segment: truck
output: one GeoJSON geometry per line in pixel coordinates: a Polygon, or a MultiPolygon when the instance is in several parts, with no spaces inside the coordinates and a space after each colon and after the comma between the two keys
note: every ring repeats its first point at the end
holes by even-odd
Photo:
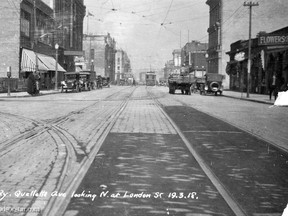
{"type": "Polygon", "coordinates": [[[170,94],[175,94],[176,89],[177,90],[181,90],[181,92],[182,94],[191,95],[191,86],[196,80],[196,76],[195,78],[194,74],[189,74],[189,71],[184,69],[182,69],[180,73],[180,74],[175,73],[170,75],[168,79],[169,91],[170,94]]]}

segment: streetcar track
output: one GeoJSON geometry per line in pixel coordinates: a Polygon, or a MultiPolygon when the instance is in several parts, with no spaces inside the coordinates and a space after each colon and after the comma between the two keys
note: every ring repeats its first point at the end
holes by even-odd
{"type": "MultiPolygon", "coordinates": [[[[85,165],[84,161],[85,162],[91,160],[91,154],[88,155],[84,150],[80,148],[76,139],[68,132],[57,126],[64,122],[82,113],[85,113],[85,111],[102,101],[106,101],[107,99],[120,94],[118,93],[127,89],[125,88],[106,97],[101,100],[96,100],[96,102],[92,104],[81,109],[72,111],[65,115],[58,118],[44,121],[40,121],[14,114],[1,112],[0,113],[3,117],[7,116],[11,116],[15,118],[20,119],[24,121],[29,121],[34,127],[23,133],[17,135],[11,139],[6,140],[0,144],[0,157],[16,149],[24,140],[28,141],[35,138],[43,133],[48,132],[54,140],[56,145],[60,148],[65,148],[67,152],[65,161],[62,165],[61,171],[61,175],[57,177],[57,183],[55,189],[60,190],[62,189],[65,181],[67,179],[69,167],[79,163],[78,168],[85,165]]],[[[53,171],[55,176],[55,167],[56,163],[52,163],[54,164],[46,175],[45,179],[40,188],[39,191],[46,187],[50,176],[53,171]]],[[[33,207],[37,208],[37,205],[43,205],[43,199],[39,198],[33,198],[30,202],[29,207],[33,207]]],[[[54,209],[53,204],[55,204],[56,199],[51,199],[49,198],[47,206],[54,209]]],[[[90,144],[91,151],[96,152],[95,147],[95,143],[90,144]]],[[[117,118],[117,116],[112,113],[109,118],[113,118],[109,121],[113,123],[113,119],[117,118]]],[[[124,106],[135,90],[135,88],[127,99],[126,103],[120,104],[120,108],[124,106]]],[[[66,187],[72,184],[76,180],[72,178],[72,182],[66,183],[66,187]]],[[[112,126],[111,126],[108,131],[102,142],[103,143],[105,138],[110,130],[112,126]]],[[[60,152],[58,152],[57,158],[61,156],[60,152]]],[[[74,174],[77,173],[78,169],[74,170],[74,174]]],[[[47,215],[51,209],[48,208],[47,215]]],[[[93,137],[87,142],[90,143],[93,137]]],[[[25,215],[29,215],[28,211],[25,215]]],[[[100,138],[104,136],[102,134],[100,138]]],[[[118,108],[116,106],[115,110],[118,108]]]]}
{"type": "MultiPolygon", "coordinates": [[[[92,138],[88,143],[87,147],[90,147],[90,152],[83,159],[79,165],[79,169],[77,169],[76,174],[68,184],[68,188],[59,188],[63,193],[68,194],[72,194],[73,190],[79,186],[81,182],[93,161],[103,143],[116,121],[127,105],[130,98],[133,94],[135,90],[135,88],[128,96],[126,100],[113,110],[112,115],[108,118],[106,122],[106,126],[103,130],[101,134],[96,141],[92,138]]],[[[64,198],[52,197],[42,213],[42,215],[52,216],[57,215],[62,215],[64,212],[70,201],[71,197],[68,196],[64,198]]],[[[96,133],[94,136],[96,137],[96,133]]]]}
{"type": "MultiPolygon", "coordinates": [[[[193,146],[185,136],[184,134],[176,124],[168,115],[163,109],[163,105],[159,102],[158,98],[155,97],[151,91],[147,90],[148,93],[152,100],[155,101],[155,104],[158,108],[163,114],[174,128],[177,133],[182,140],[185,144],[190,152],[197,162],[202,169],[203,171],[210,180],[217,190],[222,197],[236,216],[246,216],[248,215],[238,202],[235,199],[226,187],[222,183],[217,176],[210,168],[209,166],[193,147],[193,146]]],[[[183,104],[183,103],[177,100],[179,102],[183,104]]]]}
{"type": "MultiPolygon", "coordinates": [[[[12,116],[16,118],[31,122],[35,127],[28,131],[16,136],[16,138],[13,138],[9,140],[4,141],[0,146],[0,153],[5,147],[5,149],[15,144],[21,140],[23,139],[27,139],[27,136],[34,136],[32,135],[31,134],[31,130],[34,130],[36,134],[33,135],[36,135],[37,133],[41,133],[41,131],[54,125],[58,125],[66,121],[72,117],[77,115],[82,112],[83,112],[91,107],[92,107],[99,103],[98,99],[97,102],[90,105],[81,109],[72,111],[65,115],[57,118],[55,119],[39,121],[18,115],[9,113],[0,112],[0,114],[4,116],[5,118],[5,115],[12,116]]],[[[115,92],[107,97],[112,97],[120,92],[125,90],[127,88],[123,89],[122,88],[119,92],[115,92]]],[[[107,98],[104,98],[103,101],[107,98]]]]}

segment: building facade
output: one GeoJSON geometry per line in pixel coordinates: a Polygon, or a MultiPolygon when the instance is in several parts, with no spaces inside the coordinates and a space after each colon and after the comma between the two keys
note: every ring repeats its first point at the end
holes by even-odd
{"type": "MultiPolygon", "coordinates": [[[[270,33],[260,32],[257,37],[252,39],[251,52],[251,69],[249,87],[249,92],[255,93],[268,94],[272,81],[273,74],[276,78],[276,85],[278,90],[284,90],[287,88],[288,78],[288,26],[270,33]]],[[[226,72],[230,77],[230,89],[238,91],[247,91],[247,74],[248,44],[248,40],[241,41],[238,41],[231,44],[231,48],[229,52],[227,52],[230,58],[226,68],[226,72]]]]}
{"type": "MultiPolygon", "coordinates": [[[[210,8],[209,12],[210,16],[209,20],[208,37],[208,72],[223,74],[225,77],[223,84],[225,88],[229,88],[229,76],[225,73],[226,66],[229,61],[229,56],[225,54],[230,50],[230,44],[239,40],[248,40],[249,24],[249,7],[244,6],[243,1],[233,0],[207,0],[206,3],[210,8]]],[[[252,15],[252,38],[255,38],[258,32],[263,31],[270,32],[284,27],[287,25],[285,21],[287,16],[288,6],[286,0],[279,0],[275,1],[265,0],[261,0],[258,6],[252,7],[253,12],[252,15]]]]}
{"type": "MultiPolygon", "coordinates": [[[[56,60],[56,52],[58,55],[58,85],[63,78],[63,74],[73,63],[73,58],[63,56],[68,47],[62,43],[62,37],[59,36],[63,34],[64,28],[59,27],[59,21],[62,13],[57,13],[57,18],[52,2],[37,0],[24,0],[20,1],[16,0],[12,4],[8,1],[1,3],[6,9],[2,11],[0,26],[4,30],[0,37],[0,41],[1,45],[0,54],[2,61],[0,73],[0,77],[6,77],[6,73],[7,67],[11,67],[12,77],[16,81],[12,83],[12,90],[25,90],[26,80],[29,74],[36,71],[40,73],[41,79],[40,88],[48,89],[53,87],[55,78],[56,60]],[[55,47],[56,43],[60,45],[57,52],[55,47]]],[[[83,4],[83,1],[69,1],[74,9],[69,15],[73,14],[73,19],[77,24],[72,29],[74,36],[72,45],[69,49],[82,49],[82,43],[81,39],[83,30],[78,22],[83,22],[83,15],[77,18],[77,11],[82,8],[74,4],[76,2],[83,4]]],[[[58,3],[63,1],[54,1],[58,3]]],[[[2,87],[6,84],[0,84],[2,87]]]]}
{"type": "Polygon", "coordinates": [[[55,43],[58,43],[61,48],[66,51],[63,56],[63,60],[64,68],[68,71],[75,71],[75,67],[74,60],[78,53],[81,53],[83,49],[83,22],[86,12],[86,8],[83,0],[50,0],[50,4],[54,10],[55,28],[55,43]]]}
{"type": "Polygon", "coordinates": [[[206,74],[207,62],[206,57],[208,45],[207,43],[201,43],[198,41],[192,41],[187,43],[186,43],[181,52],[182,61],[182,65],[187,68],[189,68],[189,73],[194,72],[196,76],[198,73],[202,75],[206,74]]]}

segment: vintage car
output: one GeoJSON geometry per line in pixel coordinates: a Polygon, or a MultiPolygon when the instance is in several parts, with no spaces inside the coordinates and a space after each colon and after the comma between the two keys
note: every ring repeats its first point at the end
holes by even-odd
{"type": "Polygon", "coordinates": [[[203,94],[205,95],[211,93],[216,95],[214,96],[216,96],[218,92],[221,96],[223,91],[222,81],[224,77],[223,75],[214,73],[208,73],[204,75],[204,83],[201,83],[200,88],[200,92],[201,96],[203,94]]]}
{"type": "Polygon", "coordinates": [[[78,92],[81,91],[86,90],[90,90],[92,89],[92,85],[90,79],[91,72],[66,72],[64,75],[64,81],[61,82],[61,92],[63,92],[65,90],[66,93],[69,90],[78,92]]]}
{"type": "Polygon", "coordinates": [[[104,87],[108,87],[109,89],[110,85],[110,78],[108,77],[102,77],[102,86],[104,87]]]}

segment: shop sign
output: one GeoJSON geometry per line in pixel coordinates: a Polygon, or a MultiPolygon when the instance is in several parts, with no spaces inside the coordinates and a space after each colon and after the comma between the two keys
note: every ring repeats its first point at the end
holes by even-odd
{"type": "Polygon", "coordinates": [[[288,36],[286,33],[285,35],[281,34],[276,34],[278,35],[272,34],[274,35],[268,34],[270,35],[260,35],[258,41],[258,45],[288,45],[288,36]]]}
{"type": "Polygon", "coordinates": [[[69,56],[84,56],[84,51],[79,51],[75,50],[77,51],[70,50],[66,50],[65,52],[64,50],[64,55],[69,56]]]}
{"type": "Polygon", "coordinates": [[[245,52],[240,52],[236,54],[235,53],[234,59],[237,61],[243,61],[245,58],[245,52]]]}

